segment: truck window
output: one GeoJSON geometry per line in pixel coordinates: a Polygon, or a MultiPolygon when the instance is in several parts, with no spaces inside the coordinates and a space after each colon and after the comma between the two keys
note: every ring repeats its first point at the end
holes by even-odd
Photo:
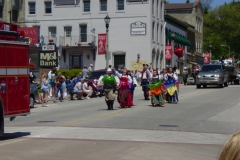
{"type": "Polygon", "coordinates": [[[202,66],[202,71],[207,72],[217,72],[221,71],[222,68],[221,65],[205,65],[207,66],[202,66]]]}

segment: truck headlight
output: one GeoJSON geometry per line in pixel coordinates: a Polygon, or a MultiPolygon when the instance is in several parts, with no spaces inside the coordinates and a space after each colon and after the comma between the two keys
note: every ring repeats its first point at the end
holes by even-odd
{"type": "Polygon", "coordinates": [[[198,74],[197,78],[201,78],[200,74],[199,76],[198,74]]]}
{"type": "Polygon", "coordinates": [[[215,75],[215,77],[219,78],[221,76],[219,75],[215,75]]]}

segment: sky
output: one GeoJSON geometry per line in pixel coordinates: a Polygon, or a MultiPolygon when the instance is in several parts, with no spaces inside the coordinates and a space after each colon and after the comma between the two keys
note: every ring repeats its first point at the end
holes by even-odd
{"type": "MultiPolygon", "coordinates": [[[[225,4],[225,2],[228,3],[233,1],[231,0],[213,0],[212,4],[211,5],[212,8],[210,9],[213,9],[218,6],[221,5],[225,4]]],[[[170,3],[186,3],[186,0],[166,0],[170,3]]],[[[195,0],[190,0],[190,4],[191,3],[195,2],[195,0]]],[[[236,1],[238,0],[234,0],[236,1]]]]}

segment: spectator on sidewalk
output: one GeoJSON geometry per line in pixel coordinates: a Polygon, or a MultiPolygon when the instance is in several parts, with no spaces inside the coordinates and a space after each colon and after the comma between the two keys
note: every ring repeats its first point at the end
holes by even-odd
{"type": "Polygon", "coordinates": [[[84,80],[81,80],[81,81],[77,83],[74,87],[74,92],[77,93],[78,97],[78,100],[82,100],[83,93],[84,93],[82,88],[83,86],[84,80]]]}
{"type": "Polygon", "coordinates": [[[83,78],[84,80],[86,76],[87,78],[89,74],[89,72],[86,65],[85,65],[83,70],[82,71],[83,76],[82,74],[83,78]]]}
{"type": "Polygon", "coordinates": [[[93,64],[90,64],[89,68],[88,69],[89,72],[93,72],[93,64]]]}
{"type": "Polygon", "coordinates": [[[86,78],[85,77],[84,82],[82,87],[83,89],[83,91],[86,95],[87,93],[86,99],[90,99],[91,96],[93,92],[91,87],[88,86],[88,79],[86,78]]]}
{"type": "Polygon", "coordinates": [[[233,134],[227,141],[224,146],[219,158],[219,160],[240,160],[240,132],[233,134]]]}

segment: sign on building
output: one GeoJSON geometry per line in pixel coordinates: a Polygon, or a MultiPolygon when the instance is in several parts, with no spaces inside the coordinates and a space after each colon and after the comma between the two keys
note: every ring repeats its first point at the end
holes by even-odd
{"type": "Polygon", "coordinates": [[[203,53],[204,64],[209,64],[210,62],[211,56],[209,52],[204,52],[206,53],[203,53]]]}
{"type": "Polygon", "coordinates": [[[98,53],[99,55],[104,54],[106,54],[106,34],[98,34],[98,53]]]}
{"type": "Polygon", "coordinates": [[[172,60],[172,48],[171,44],[167,44],[166,46],[165,44],[165,60],[172,60]]]}
{"type": "Polygon", "coordinates": [[[57,67],[58,65],[58,58],[57,51],[55,50],[53,51],[40,51],[39,54],[39,67],[44,68],[48,68],[57,67]]]}
{"type": "Polygon", "coordinates": [[[145,35],[146,33],[146,23],[140,22],[134,22],[136,23],[131,23],[131,27],[130,25],[131,31],[131,35],[145,35]]]}
{"type": "Polygon", "coordinates": [[[43,45],[42,48],[43,51],[51,50],[51,51],[55,50],[55,45],[43,45]]]}
{"type": "Polygon", "coordinates": [[[38,42],[38,28],[34,27],[26,27],[22,28],[18,28],[18,31],[23,31],[26,39],[28,39],[29,44],[32,45],[37,44],[38,42]]]}

